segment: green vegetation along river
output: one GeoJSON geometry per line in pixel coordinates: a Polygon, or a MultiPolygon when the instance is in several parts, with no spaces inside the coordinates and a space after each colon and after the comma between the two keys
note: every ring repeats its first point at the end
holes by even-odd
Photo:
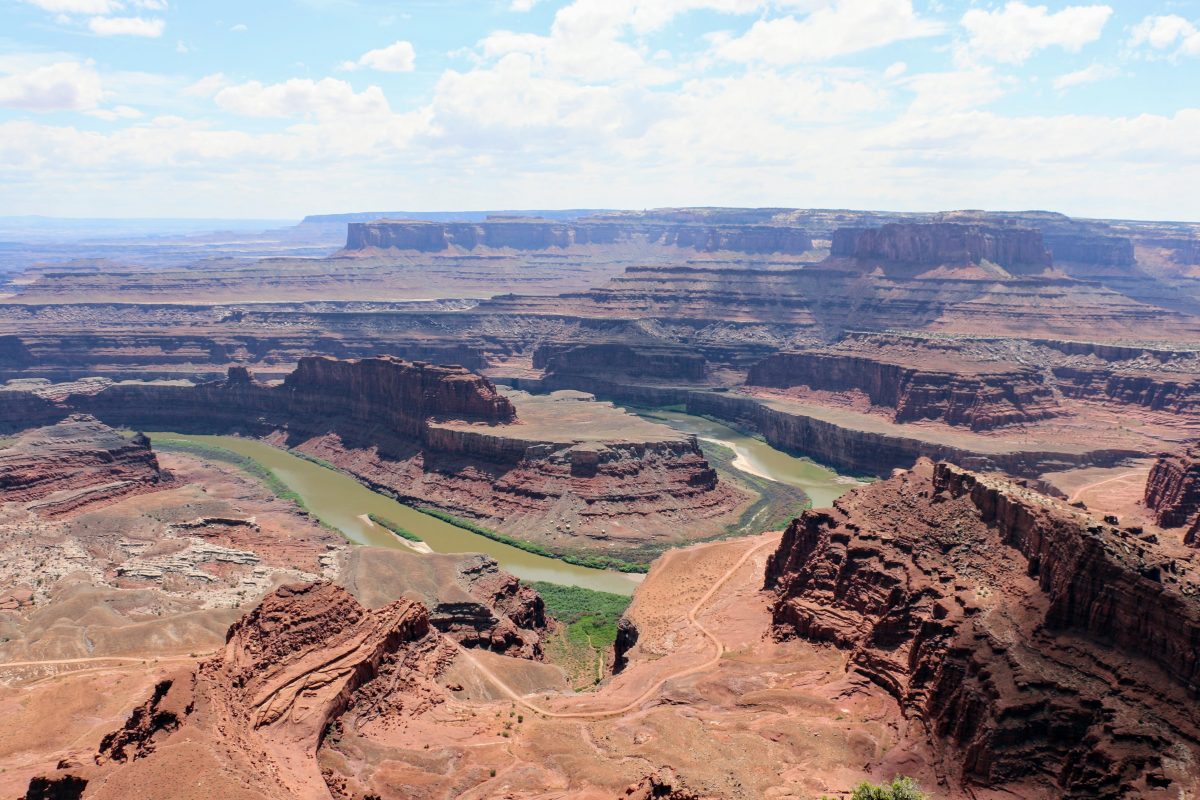
{"type": "Polygon", "coordinates": [[[411,547],[398,536],[370,521],[369,514],[391,521],[419,536],[433,551],[445,553],[478,552],[494,557],[504,569],[529,582],[542,581],[625,595],[631,595],[641,577],[617,572],[572,565],[557,559],[536,555],[473,533],[425,514],[364,486],[351,477],[262,442],[233,436],[193,435],[160,432],[147,434],[153,440],[175,440],[222,448],[252,459],[273,472],[281,482],[298,495],[311,513],[343,534],[352,543],[382,547],[411,547]]]}
{"type": "Polygon", "coordinates": [[[694,434],[703,442],[711,442],[732,450],[737,455],[732,462],[733,467],[749,474],[799,488],[811,499],[814,508],[828,507],[839,496],[861,484],[859,480],[841,475],[808,459],[796,457],[774,448],[761,440],[740,432],[731,427],[707,418],[669,410],[650,410],[636,409],[636,413],[650,420],[663,423],[681,431],[694,434]]]}

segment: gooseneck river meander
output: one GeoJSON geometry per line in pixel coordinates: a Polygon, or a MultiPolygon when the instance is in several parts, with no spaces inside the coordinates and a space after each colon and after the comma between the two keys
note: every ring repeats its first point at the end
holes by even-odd
{"type": "MultiPolygon", "coordinates": [[[[363,485],[349,475],[328,468],[261,441],[232,436],[150,433],[151,439],[173,439],[220,447],[250,458],[270,469],[286,486],[300,496],[310,511],[355,544],[385,547],[409,547],[413,546],[369,520],[369,514],[389,520],[418,535],[435,553],[481,552],[495,558],[502,568],[525,580],[551,582],[628,595],[632,593],[642,576],[579,566],[531,553],[481,536],[423,513],[363,485]]],[[[733,466],[755,475],[799,487],[812,498],[814,506],[822,507],[857,483],[812,462],[783,453],[758,440],[707,419],[674,412],[654,412],[655,420],[732,449],[737,455],[733,466]]]]}

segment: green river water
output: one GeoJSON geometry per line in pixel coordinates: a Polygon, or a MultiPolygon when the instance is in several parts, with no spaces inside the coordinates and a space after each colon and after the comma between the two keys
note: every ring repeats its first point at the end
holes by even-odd
{"type": "Polygon", "coordinates": [[[701,440],[721,445],[730,449],[737,455],[732,466],[753,475],[800,488],[810,497],[814,508],[828,507],[837,498],[854,487],[862,485],[861,481],[845,476],[805,458],[796,457],[776,449],[764,442],[718,422],[702,417],[664,410],[638,411],[643,417],[695,435],[701,440]]]}
{"type": "MultiPolygon", "coordinates": [[[[429,516],[366,487],[348,475],[327,468],[260,441],[229,436],[164,433],[149,433],[150,438],[175,439],[224,448],[253,459],[273,471],[286,486],[299,495],[312,513],[340,531],[351,543],[385,547],[412,547],[408,543],[368,519],[369,513],[391,521],[418,535],[431,550],[442,553],[481,552],[495,558],[504,569],[527,581],[544,581],[627,595],[631,594],[643,576],[572,565],[549,557],[536,555],[487,538],[429,516]]],[[[818,508],[827,504],[857,483],[804,459],[795,458],[732,429],[706,419],[670,412],[654,412],[651,418],[730,448],[738,455],[733,466],[758,476],[803,488],[818,508]]]]}

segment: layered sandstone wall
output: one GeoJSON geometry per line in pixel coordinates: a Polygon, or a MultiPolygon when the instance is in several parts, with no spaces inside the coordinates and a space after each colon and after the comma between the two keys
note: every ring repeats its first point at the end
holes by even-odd
{"type": "MultiPolygon", "coordinates": [[[[1154,512],[1156,522],[1163,527],[1176,527],[1188,525],[1200,525],[1200,445],[1194,445],[1177,452],[1160,455],[1148,476],[1144,497],[1145,505],[1154,512]]],[[[1194,543],[1194,529],[1189,534],[1189,543],[1194,543]]]]}
{"type": "Polygon", "coordinates": [[[437,417],[489,424],[504,424],[515,420],[515,409],[490,381],[460,366],[438,366],[386,357],[351,360],[311,357],[302,359],[280,387],[255,382],[245,368],[231,367],[226,380],[200,384],[128,383],[108,385],[101,390],[69,395],[59,405],[85,411],[116,425],[194,433],[246,432],[258,436],[280,428],[298,435],[320,435],[336,429],[350,435],[374,434],[387,446],[399,439],[419,442],[425,433],[430,419],[437,417]]]}
{"type": "Polygon", "coordinates": [[[437,366],[385,357],[346,361],[323,357],[308,357],[300,360],[295,371],[285,379],[281,392],[287,396],[291,415],[311,414],[338,417],[348,416],[367,424],[385,424],[394,430],[413,436],[421,436],[428,419],[437,416],[495,424],[512,422],[517,417],[512,403],[501,395],[487,379],[459,366],[437,366]]]}
{"type": "Polygon", "coordinates": [[[141,434],[126,438],[89,415],[72,415],[55,425],[26,432],[9,446],[0,450],[0,502],[30,503],[43,514],[56,515],[137,493],[154,490],[169,482],[171,475],[161,469],[146,437],[141,434]]]}
{"type": "Polygon", "coordinates": [[[853,474],[885,476],[921,457],[953,461],[979,470],[998,470],[1025,477],[1037,477],[1043,473],[1083,466],[1112,466],[1140,454],[1134,450],[1102,449],[1079,452],[1044,450],[1033,447],[1002,451],[973,450],[919,438],[858,429],[797,412],[792,413],[742,395],[707,392],[688,392],[687,397],[688,412],[733,421],[757,431],[774,447],[801,454],[845,472],[853,474]]]}
{"type": "Polygon", "coordinates": [[[706,373],[706,359],[699,353],[680,348],[628,345],[614,342],[595,344],[541,344],[534,351],[532,361],[534,368],[545,370],[548,377],[562,378],[579,375],[588,376],[646,378],[654,380],[694,382],[704,380],[706,373]]]}
{"type": "Polygon", "coordinates": [[[373,611],[364,608],[342,588],[323,583],[281,586],[229,629],[222,651],[193,670],[178,670],[157,686],[151,698],[132,715],[126,726],[104,738],[93,766],[73,766],[64,761],[55,780],[71,775],[91,786],[89,797],[108,798],[169,795],[170,776],[184,776],[213,796],[252,796],[280,800],[325,800],[330,796],[315,755],[331,724],[377,682],[404,683],[411,694],[419,682],[417,675],[403,675],[419,652],[432,646],[427,610],[420,603],[403,599],[373,611]]]}
{"type": "Polygon", "coordinates": [[[799,255],[812,249],[812,240],[802,228],[770,225],[740,225],[656,224],[493,219],[481,222],[428,222],[408,220],[383,220],[348,223],[346,251],[351,252],[372,249],[390,249],[440,252],[455,248],[474,250],[478,248],[528,250],[562,249],[576,246],[638,243],[706,252],[728,251],[758,254],[777,253],[799,255]]]}
{"type": "Polygon", "coordinates": [[[1040,231],[1028,228],[951,223],[895,223],[876,228],[841,228],[834,232],[831,247],[831,256],[931,266],[977,264],[984,260],[1000,265],[1013,272],[1040,271],[1051,263],[1040,231]]]}
{"type": "Polygon", "coordinates": [[[833,643],[851,651],[851,666],[888,690],[906,710],[924,722],[945,763],[962,782],[1014,791],[1055,789],[1066,799],[1163,797],[1188,782],[1164,747],[1195,753],[1200,745],[1200,720],[1190,699],[1200,693],[1198,574],[1145,538],[1100,522],[1018,484],[974,474],[949,464],[926,465],[842,497],[829,512],[808,512],[790,526],[768,564],[765,583],[777,596],[772,611],[777,634],[833,643]]]}
{"type": "Polygon", "coordinates": [[[1132,268],[1136,266],[1133,241],[1127,237],[1094,233],[1056,231],[1044,233],[1045,244],[1057,264],[1064,262],[1100,267],[1132,268]]]}
{"type": "Polygon", "coordinates": [[[1060,413],[1053,392],[1044,382],[1039,369],[1015,365],[962,365],[961,369],[940,370],[914,367],[862,356],[815,352],[789,352],[775,354],[755,364],[750,370],[746,381],[747,385],[786,389],[801,386],[812,389],[836,392],[863,392],[873,405],[894,409],[895,422],[931,419],[981,430],[1051,418],[1060,413]]]}
{"type": "Polygon", "coordinates": [[[1200,381],[1187,374],[1174,376],[1169,373],[1151,374],[1132,374],[1097,368],[1064,366],[1052,368],[1052,373],[1057,380],[1059,389],[1065,397],[1138,406],[1152,410],[1184,415],[1200,414],[1200,381]]]}

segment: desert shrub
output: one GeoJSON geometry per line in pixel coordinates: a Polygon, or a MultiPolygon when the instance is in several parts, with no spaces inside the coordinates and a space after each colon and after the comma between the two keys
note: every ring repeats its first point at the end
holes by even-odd
{"type": "MultiPolygon", "coordinates": [[[[851,796],[851,800],[930,800],[929,795],[920,790],[919,786],[910,777],[898,776],[889,784],[878,785],[864,782],[855,788],[851,796]]],[[[834,800],[824,796],[821,800],[834,800]]]]}

